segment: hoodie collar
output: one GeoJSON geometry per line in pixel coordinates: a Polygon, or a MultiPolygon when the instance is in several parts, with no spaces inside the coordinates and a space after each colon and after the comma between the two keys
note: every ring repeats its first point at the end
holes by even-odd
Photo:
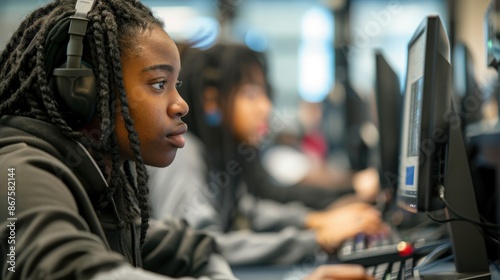
{"type": "Polygon", "coordinates": [[[63,135],[57,127],[49,123],[30,118],[18,116],[4,116],[0,118],[0,147],[15,143],[24,142],[29,145],[40,149],[59,159],[72,170],[84,186],[88,194],[92,196],[102,193],[108,185],[102,173],[89,153],[82,144],[70,139],[63,135]]]}

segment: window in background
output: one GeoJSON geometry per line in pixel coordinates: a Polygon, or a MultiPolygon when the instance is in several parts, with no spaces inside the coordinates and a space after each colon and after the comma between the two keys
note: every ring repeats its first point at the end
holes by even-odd
{"type": "Polygon", "coordinates": [[[334,23],[332,13],[325,8],[317,7],[313,7],[306,11],[302,18],[301,25],[301,44],[299,50],[299,66],[298,70],[299,80],[299,94],[301,98],[309,102],[321,102],[327,95],[330,91],[333,83],[334,75],[334,67],[332,44],[333,46],[334,28],[334,23]]]}
{"type": "Polygon", "coordinates": [[[171,1],[166,3],[163,1],[150,1],[144,3],[150,6],[157,16],[163,19],[165,23],[165,29],[174,40],[180,42],[186,42],[194,43],[193,46],[205,49],[213,45],[216,41],[220,34],[220,27],[216,15],[216,4],[212,1],[171,1]]]}
{"type": "Polygon", "coordinates": [[[329,92],[334,76],[333,67],[334,63],[333,50],[333,14],[317,0],[266,0],[246,0],[241,1],[236,13],[236,17],[233,28],[234,39],[245,43],[254,50],[265,51],[269,62],[269,77],[273,86],[275,107],[278,109],[283,108],[296,108],[300,99],[320,101],[329,92]]]}
{"type": "Polygon", "coordinates": [[[351,27],[351,43],[346,54],[349,60],[349,76],[353,85],[360,94],[368,94],[373,89],[375,73],[374,48],[381,49],[388,62],[393,66],[401,81],[401,85],[404,85],[407,57],[407,45],[411,38],[415,29],[425,16],[432,14],[438,14],[441,18],[446,30],[449,34],[447,5],[445,1],[426,0],[414,1],[402,0],[398,1],[390,0],[352,0],[350,13],[351,27]]]}

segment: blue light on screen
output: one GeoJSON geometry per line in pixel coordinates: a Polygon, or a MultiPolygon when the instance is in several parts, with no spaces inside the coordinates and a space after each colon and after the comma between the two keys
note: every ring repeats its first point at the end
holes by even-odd
{"type": "Polygon", "coordinates": [[[406,169],[406,179],[405,184],[409,186],[413,186],[414,185],[415,167],[413,166],[407,166],[406,169]]]}

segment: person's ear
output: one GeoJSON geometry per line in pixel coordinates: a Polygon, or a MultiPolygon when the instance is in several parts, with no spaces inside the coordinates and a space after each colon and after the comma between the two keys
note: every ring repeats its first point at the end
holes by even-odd
{"type": "Polygon", "coordinates": [[[203,100],[204,116],[206,124],[210,126],[217,126],[221,124],[222,120],[222,116],[218,102],[218,91],[215,87],[211,86],[205,89],[203,93],[203,100]]]}

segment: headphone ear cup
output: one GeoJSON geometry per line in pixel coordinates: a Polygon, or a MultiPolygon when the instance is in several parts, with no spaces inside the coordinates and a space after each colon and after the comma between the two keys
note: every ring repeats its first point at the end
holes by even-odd
{"type": "Polygon", "coordinates": [[[73,70],[79,70],[81,69],[67,69],[65,64],[61,65],[60,68],[55,69],[53,78],[56,91],[67,106],[73,113],[85,123],[89,122],[92,118],[95,112],[95,107],[97,96],[97,88],[95,76],[90,65],[82,61],[81,70],[89,74],[88,75],[76,77],[69,75],[56,75],[57,70],[61,69],[62,71],[73,70]]]}

